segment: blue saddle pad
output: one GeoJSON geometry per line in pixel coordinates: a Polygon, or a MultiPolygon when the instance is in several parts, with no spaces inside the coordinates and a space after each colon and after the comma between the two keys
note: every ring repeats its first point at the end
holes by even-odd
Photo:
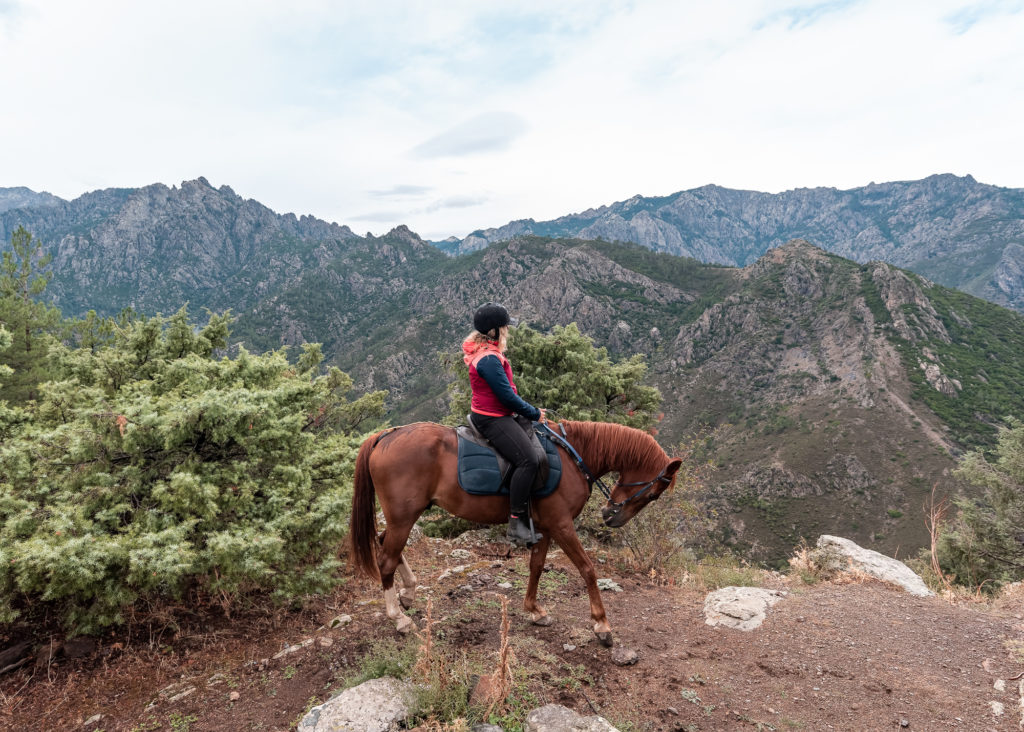
{"type": "MultiPolygon", "coordinates": [[[[460,435],[458,439],[458,480],[461,487],[469,493],[476,495],[508,495],[509,491],[508,486],[499,470],[498,459],[493,449],[482,446],[464,438],[460,435]]],[[[540,433],[539,439],[547,455],[549,466],[549,475],[544,485],[530,497],[544,497],[551,494],[558,485],[561,475],[561,460],[554,443],[540,433]]]]}

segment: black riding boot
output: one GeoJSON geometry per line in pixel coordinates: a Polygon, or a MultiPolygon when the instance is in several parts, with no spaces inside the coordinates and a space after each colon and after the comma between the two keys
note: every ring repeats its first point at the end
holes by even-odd
{"type": "Polygon", "coordinates": [[[510,542],[516,545],[530,547],[537,543],[543,538],[542,534],[534,531],[532,522],[527,511],[522,515],[511,514],[509,520],[507,532],[507,537],[510,542]]]}

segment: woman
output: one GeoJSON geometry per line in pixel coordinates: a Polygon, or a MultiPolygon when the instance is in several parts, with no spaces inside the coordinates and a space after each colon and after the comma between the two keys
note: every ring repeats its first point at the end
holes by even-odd
{"type": "Polygon", "coordinates": [[[504,354],[511,320],[506,309],[499,304],[487,303],[476,309],[473,318],[474,331],[463,341],[464,360],[468,367],[472,394],[470,417],[474,425],[512,465],[510,489],[510,513],[507,538],[519,546],[531,546],[543,538],[533,530],[529,515],[529,498],[539,471],[539,459],[525,430],[530,427],[521,425],[513,415],[519,414],[531,421],[546,421],[545,411],[530,404],[519,396],[513,381],[511,365],[504,354]]]}

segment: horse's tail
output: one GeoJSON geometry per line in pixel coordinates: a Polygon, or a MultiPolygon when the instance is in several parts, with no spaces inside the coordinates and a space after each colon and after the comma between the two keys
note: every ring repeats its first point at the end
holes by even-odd
{"type": "Polygon", "coordinates": [[[379,433],[369,437],[363,442],[357,457],[355,468],[353,501],[350,519],[350,536],[353,564],[373,578],[380,576],[376,560],[375,546],[377,540],[375,514],[375,490],[369,468],[369,459],[379,437],[379,433]]]}

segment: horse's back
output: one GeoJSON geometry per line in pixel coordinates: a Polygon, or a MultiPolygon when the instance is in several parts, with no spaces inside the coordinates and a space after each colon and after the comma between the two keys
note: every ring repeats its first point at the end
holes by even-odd
{"type": "Polygon", "coordinates": [[[448,472],[454,473],[457,456],[457,443],[455,429],[432,422],[419,422],[388,429],[376,437],[377,443],[370,458],[370,467],[375,483],[398,478],[406,480],[411,476],[420,480],[427,479],[442,480],[448,472]]]}

